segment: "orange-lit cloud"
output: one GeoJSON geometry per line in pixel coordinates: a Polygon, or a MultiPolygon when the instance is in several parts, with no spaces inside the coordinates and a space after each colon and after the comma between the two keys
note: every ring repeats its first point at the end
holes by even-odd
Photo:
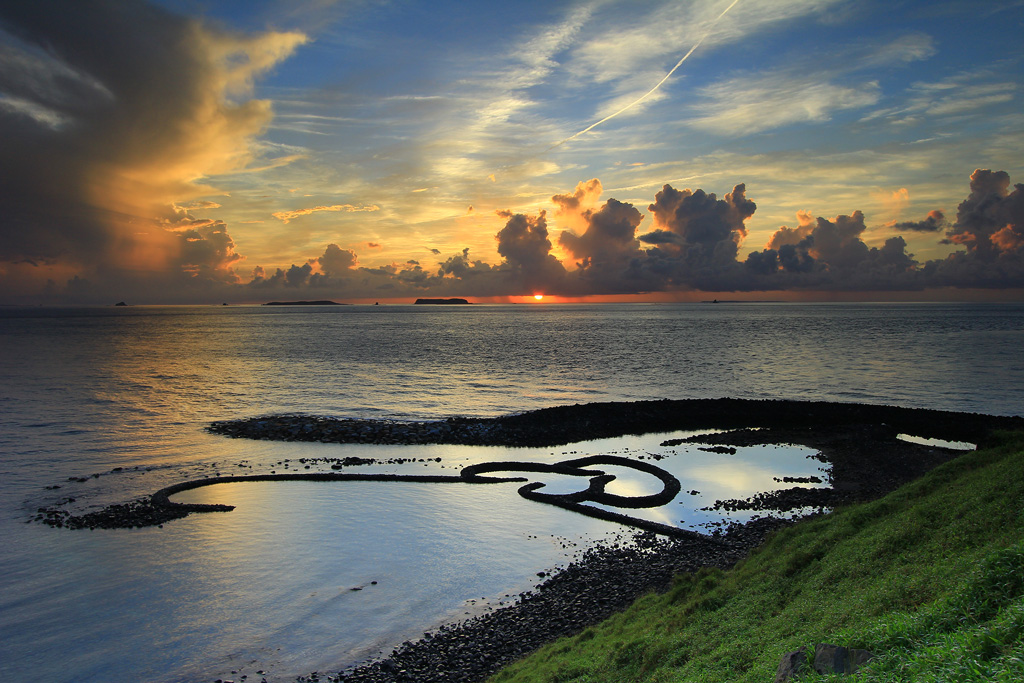
{"type": "MultiPolygon", "coordinates": [[[[647,232],[637,233],[645,219],[632,205],[611,198],[600,204],[601,183],[596,179],[578,184],[575,191],[550,198],[561,220],[572,218],[585,227],[579,232],[564,230],[559,238],[577,262],[566,265],[554,258],[545,210],[533,215],[504,211],[498,213],[507,221],[495,236],[501,261],[495,264],[471,255],[468,247],[443,259],[440,249],[429,250],[437,257],[436,266],[414,261],[373,268],[358,266],[355,253],[330,245],[321,258],[255,278],[249,287],[257,289],[292,287],[361,297],[386,291],[389,296],[446,295],[501,301],[526,301],[541,293],[545,302],[644,295],[653,300],[676,300],[692,292],[771,292],[773,298],[790,298],[789,292],[917,291],[930,287],[1024,286],[1024,232],[1021,228],[1021,185],[1010,193],[1008,174],[977,170],[971,181],[971,196],[960,205],[956,222],[949,229],[947,241],[967,248],[946,258],[919,264],[902,236],[888,237],[880,247],[867,244],[868,219],[860,210],[828,219],[800,210],[796,228],[779,227],[764,249],[739,260],[737,248],[757,207],[742,183],[720,198],[701,189],[661,188],[648,208],[654,219],[647,232]],[[323,267],[328,254],[338,259],[338,268],[323,267]]],[[[932,212],[926,220],[944,220],[940,212],[932,212]]]]}
{"type": "Polygon", "coordinates": [[[1003,252],[1008,252],[1017,250],[1024,246],[1024,231],[1019,230],[1019,226],[1012,225],[1008,225],[1000,230],[992,234],[990,238],[993,244],[1003,252]]]}
{"type": "Polygon", "coordinates": [[[82,3],[63,4],[59,12],[45,4],[26,3],[5,11],[5,29],[17,32],[18,41],[6,45],[8,58],[0,62],[0,75],[8,95],[32,105],[18,110],[0,107],[0,133],[6,142],[0,150],[0,175],[13,180],[0,197],[0,260],[36,260],[65,263],[78,272],[73,288],[115,277],[128,289],[181,287],[192,281],[232,282],[231,267],[240,260],[223,223],[192,224],[191,210],[215,208],[216,203],[198,200],[214,192],[206,177],[244,169],[258,159],[251,141],[265,129],[272,116],[270,102],[250,98],[254,80],[307,41],[302,33],[273,31],[249,35],[230,33],[143,3],[82,3]]]}
{"type": "Polygon", "coordinates": [[[595,178],[588,181],[580,181],[572,193],[553,195],[552,200],[557,206],[556,217],[563,226],[568,229],[582,231],[588,227],[588,223],[585,217],[586,212],[594,208],[599,200],[603,190],[600,180],[595,178]]]}
{"type": "Polygon", "coordinates": [[[348,250],[343,250],[335,244],[329,244],[326,248],[324,254],[317,259],[321,270],[324,274],[334,276],[340,275],[354,269],[358,266],[358,260],[355,252],[348,250]]]}
{"type": "Polygon", "coordinates": [[[316,212],[372,212],[379,211],[380,207],[376,205],[362,206],[357,206],[349,204],[344,204],[340,205],[319,206],[288,211],[275,212],[271,215],[284,223],[288,223],[293,219],[302,216],[309,215],[316,212]]]}
{"type": "Polygon", "coordinates": [[[790,228],[787,226],[782,226],[772,235],[765,248],[776,250],[780,249],[783,245],[795,245],[799,243],[810,235],[816,223],[816,221],[812,213],[808,211],[797,211],[797,216],[798,224],[796,228],[790,228]]]}

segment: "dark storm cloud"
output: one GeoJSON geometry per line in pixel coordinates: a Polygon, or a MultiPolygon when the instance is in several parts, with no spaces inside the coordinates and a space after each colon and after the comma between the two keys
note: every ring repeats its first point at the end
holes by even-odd
{"type": "MultiPolygon", "coordinates": [[[[193,179],[237,168],[248,159],[248,141],[271,120],[267,102],[228,100],[248,92],[253,77],[285,56],[305,38],[296,34],[269,33],[250,37],[221,32],[141,1],[87,0],[49,0],[33,2],[0,1],[0,175],[0,261],[34,260],[56,269],[75,269],[98,281],[110,273],[126,271],[128,280],[150,273],[157,287],[210,273],[219,281],[238,258],[224,225],[181,233],[183,216],[166,220],[173,204],[211,193],[193,179]],[[218,254],[225,256],[219,264],[209,260],[218,254]]],[[[193,209],[214,207],[195,203],[193,209]]]]}
{"type": "Polygon", "coordinates": [[[651,232],[641,235],[637,238],[643,243],[656,245],[663,244],[682,244],[682,239],[677,234],[666,230],[655,230],[651,232]]]}
{"type": "Polygon", "coordinates": [[[611,294],[649,290],[649,285],[641,280],[647,275],[636,270],[634,262],[644,258],[644,252],[636,236],[637,229],[644,217],[633,205],[611,198],[598,208],[594,208],[602,190],[600,182],[595,179],[585,183],[580,183],[572,195],[557,195],[551,198],[559,207],[558,216],[567,224],[576,228],[564,230],[560,235],[559,243],[574,259],[576,270],[569,272],[564,280],[565,284],[559,293],[575,295],[584,294],[611,294]]]}
{"type": "Polygon", "coordinates": [[[590,210],[584,211],[581,215],[586,224],[586,230],[580,236],[570,231],[563,231],[559,238],[559,243],[586,267],[606,267],[639,252],[641,246],[634,235],[643,217],[633,205],[610,199],[596,211],[590,210]]]}
{"type": "Polygon", "coordinates": [[[451,257],[441,264],[438,273],[438,277],[451,276],[457,279],[466,279],[477,275],[482,272],[488,272],[492,269],[490,265],[480,260],[473,261],[469,255],[469,249],[465,248],[462,252],[451,257]]]}
{"type": "Polygon", "coordinates": [[[965,247],[966,251],[952,253],[947,259],[926,264],[930,281],[943,286],[1000,288],[1024,286],[1024,185],[1015,184],[1010,192],[1010,178],[1007,172],[978,169],[971,175],[969,196],[959,204],[956,221],[947,234],[945,242],[965,247]]]}
{"type": "Polygon", "coordinates": [[[956,222],[947,235],[950,242],[966,246],[968,253],[984,261],[994,261],[1002,255],[1017,250],[1024,245],[1024,185],[1016,184],[1013,191],[1009,192],[1010,176],[1004,171],[979,170],[971,174],[970,195],[959,205],[956,222]]]}
{"type": "Polygon", "coordinates": [[[509,212],[498,213],[508,219],[507,223],[496,235],[498,253],[511,263],[532,265],[544,260],[549,254],[552,245],[548,237],[546,214],[542,211],[538,216],[532,217],[522,214],[513,214],[509,212]]]}
{"type": "Polygon", "coordinates": [[[703,190],[678,189],[666,184],[648,207],[654,218],[654,230],[640,235],[639,241],[654,246],[631,260],[627,274],[630,279],[652,290],[677,289],[732,289],[739,269],[736,258],[739,245],[747,233],[744,221],[754,213],[757,204],[745,197],[745,185],[739,184],[721,199],[703,190]]]}
{"type": "Polygon", "coordinates": [[[552,245],[548,235],[546,215],[543,211],[537,216],[533,217],[527,215],[504,212],[499,213],[508,218],[506,225],[496,234],[498,253],[506,260],[501,269],[506,279],[518,281],[523,293],[540,293],[561,291],[565,277],[565,268],[550,252],[552,245]]]}
{"type": "Polygon", "coordinates": [[[868,247],[860,238],[866,227],[863,213],[855,210],[851,216],[839,215],[832,221],[819,217],[809,237],[801,241],[796,247],[806,249],[816,260],[836,269],[853,269],[867,258],[869,251],[868,247]]]}
{"type": "Polygon", "coordinates": [[[312,264],[307,263],[300,266],[293,264],[286,270],[279,267],[271,277],[264,277],[262,267],[254,268],[254,276],[248,286],[257,289],[273,289],[281,287],[296,288],[304,287],[309,284],[313,273],[312,264]]]}
{"type": "Polygon", "coordinates": [[[221,221],[204,220],[178,234],[183,242],[180,253],[180,260],[183,270],[206,280],[235,283],[239,280],[230,267],[242,257],[234,252],[234,243],[227,232],[225,223],[221,221]]]}
{"type": "MultiPolygon", "coordinates": [[[[720,201],[714,193],[708,194],[701,190],[677,190],[670,185],[665,185],[648,208],[653,214],[656,224],[675,238],[671,241],[665,240],[662,244],[674,244],[684,251],[692,253],[694,260],[723,259],[730,251],[735,259],[736,248],[748,232],[743,222],[754,214],[757,205],[745,197],[745,184],[739,184],[720,201]]],[[[668,236],[656,231],[653,239],[663,239],[668,236]]],[[[650,243],[651,239],[642,235],[641,239],[650,243]]]]}
{"type": "Polygon", "coordinates": [[[744,277],[741,281],[743,289],[891,290],[897,289],[914,290],[924,286],[924,281],[915,270],[917,263],[906,251],[906,241],[898,236],[887,239],[881,247],[870,247],[861,237],[867,229],[863,212],[855,211],[851,216],[841,215],[831,220],[820,217],[813,219],[805,213],[799,215],[800,222],[797,228],[781,227],[771,238],[765,250],[749,254],[744,263],[744,277]]]}

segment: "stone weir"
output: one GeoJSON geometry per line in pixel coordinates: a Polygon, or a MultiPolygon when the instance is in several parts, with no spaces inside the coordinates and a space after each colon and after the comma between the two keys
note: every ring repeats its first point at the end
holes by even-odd
{"type": "MultiPolygon", "coordinates": [[[[208,430],[229,437],[337,443],[433,443],[550,446],[619,435],[686,430],[725,429],[730,431],[687,438],[680,441],[732,447],[776,443],[805,445],[819,450],[818,458],[831,464],[830,489],[782,489],[741,501],[717,501],[721,508],[779,511],[808,507],[820,509],[881,496],[959,454],[953,449],[912,443],[897,437],[902,434],[987,445],[994,430],[1024,430],[1024,418],[991,416],[880,406],[815,402],[717,399],[576,405],[493,418],[455,418],[425,423],[340,419],[301,415],[281,415],[212,423],[208,430]]],[[[385,658],[331,674],[312,674],[298,679],[372,683],[415,681],[422,683],[479,683],[504,665],[561,636],[576,633],[624,608],[646,592],[665,590],[676,573],[707,567],[729,567],[761,543],[769,532],[792,522],[770,515],[705,536],[643,533],[626,541],[595,546],[554,575],[543,574],[535,591],[519,594],[517,603],[457,624],[444,626],[413,642],[405,642],[385,658]]],[[[591,477],[585,490],[561,496],[546,493],[523,477],[487,476],[496,473],[544,471],[538,463],[498,462],[468,466],[459,475],[414,477],[419,480],[448,484],[521,483],[520,496],[589,514],[587,502],[629,507],[660,503],[656,500],[632,500],[607,493],[608,475],[591,466],[620,463],[613,456],[599,455],[544,466],[566,468],[565,474],[591,477]]],[[[111,526],[156,524],[195,512],[224,511],[231,506],[203,507],[175,504],[168,497],[187,489],[234,480],[292,479],[341,480],[388,476],[409,482],[414,476],[320,473],[211,478],[175,484],[145,499],[106,509],[111,526]]],[[[100,518],[73,517],[64,510],[41,511],[36,519],[57,526],[77,528],[102,526],[100,518]]],[[[664,489],[654,497],[676,496],[678,483],[670,474],[644,470],[660,478],[664,489]]]]}
{"type": "Polygon", "coordinates": [[[480,463],[464,467],[458,475],[416,475],[322,472],[215,476],[186,481],[162,488],[149,497],[126,504],[111,505],[101,510],[75,516],[56,507],[40,513],[40,520],[52,526],[72,529],[135,528],[154,526],[195,513],[230,512],[235,506],[223,504],[182,503],[169,499],[176,494],[216,484],[279,481],[427,483],[438,484],[487,484],[522,483],[517,493],[528,500],[552,505],[588,516],[672,538],[684,538],[698,544],[722,545],[719,539],[615,511],[606,508],[635,509],[663,506],[672,501],[681,490],[681,484],[674,476],[653,464],[614,455],[597,455],[551,463],[512,461],[480,463]],[[617,478],[601,470],[588,468],[595,465],[607,465],[633,469],[652,475],[663,483],[661,491],[650,495],[626,496],[610,493],[605,487],[617,478]],[[486,476],[493,473],[510,472],[555,474],[590,478],[588,487],[572,493],[550,493],[542,490],[545,485],[520,476],[486,476]]]}
{"type": "Polygon", "coordinates": [[[297,414],[274,415],[216,422],[207,427],[210,432],[236,438],[337,443],[501,445],[531,447],[559,446],[574,442],[632,434],[705,429],[833,429],[861,425],[885,425],[896,431],[933,438],[983,444],[989,432],[999,429],[1024,429],[1024,418],[862,404],[818,402],[730,399],[726,398],[600,403],[555,407],[493,418],[455,417],[429,422],[349,419],[297,414]]]}

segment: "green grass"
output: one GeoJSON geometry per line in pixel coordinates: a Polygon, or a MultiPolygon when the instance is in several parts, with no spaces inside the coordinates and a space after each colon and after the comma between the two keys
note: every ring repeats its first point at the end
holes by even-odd
{"type": "MultiPolygon", "coordinates": [[[[729,571],[708,570],[678,576],[669,592],[642,597],[631,608],[571,638],[561,639],[493,676],[493,683],[762,682],[772,680],[781,655],[800,646],[824,642],[869,649],[878,655],[856,681],[1024,681],[1024,433],[1002,434],[999,446],[965,454],[880,500],[841,509],[779,532],[743,562],[729,571]]],[[[809,681],[841,680],[812,674],[800,678],[809,681]]]]}

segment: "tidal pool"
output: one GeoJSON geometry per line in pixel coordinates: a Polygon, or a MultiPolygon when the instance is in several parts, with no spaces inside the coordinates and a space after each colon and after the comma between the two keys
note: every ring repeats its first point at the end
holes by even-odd
{"type": "MultiPolygon", "coordinates": [[[[3,670],[10,679],[196,681],[248,676],[250,680],[286,681],[310,672],[335,670],[383,652],[434,627],[510,603],[539,581],[537,575],[568,563],[586,545],[632,535],[632,528],[525,499],[516,492],[521,484],[414,483],[405,481],[273,482],[220,483],[175,495],[174,501],[231,504],[234,511],[194,514],[158,528],[67,532],[23,524],[19,541],[32,549],[20,561],[22,594],[3,598],[3,670]]],[[[689,435],[675,432],[589,441],[556,448],[286,444],[259,443],[246,461],[215,468],[227,474],[328,470],[327,458],[416,459],[402,464],[378,464],[346,468],[348,472],[407,474],[455,474],[469,464],[499,461],[551,463],[602,453],[654,463],[680,480],[683,490],[666,506],[617,512],[700,532],[725,519],[743,521],[750,515],[702,511],[718,499],[748,497],[758,492],[793,486],[779,482],[784,477],[827,479],[827,467],[803,446],[769,445],[737,448],[735,454],[702,451],[699,444],[665,447],[663,441],[689,435]]],[[[606,490],[622,496],[648,495],[661,489],[659,479],[631,468],[602,465],[594,468],[616,476],[606,490]]],[[[571,492],[587,487],[587,478],[521,473],[550,492],[571,492]]],[[[133,487],[165,484],[174,473],[123,474],[133,487]]]]}

